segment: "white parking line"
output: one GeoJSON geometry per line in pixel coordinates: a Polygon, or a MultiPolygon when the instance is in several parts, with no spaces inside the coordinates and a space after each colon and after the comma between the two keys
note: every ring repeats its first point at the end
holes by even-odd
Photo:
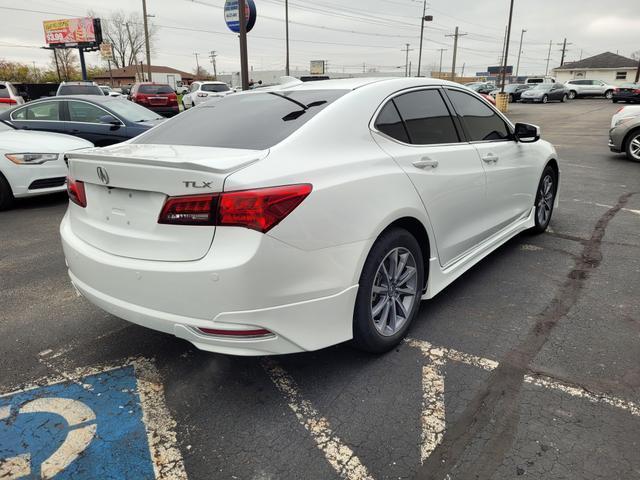
{"type": "Polygon", "coordinates": [[[262,363],[264,368],[277,388],[285,397],[290,408],[296,416],[299,422],[311,435],[317,446],[323,453],[327,461],[341,477],[350,480],[372,480],[373,478],[351,449],[333,432],[327,419],[322,416],[309,401],[303,398],[294,379],[272,358],[265,358],[262,363]]]}

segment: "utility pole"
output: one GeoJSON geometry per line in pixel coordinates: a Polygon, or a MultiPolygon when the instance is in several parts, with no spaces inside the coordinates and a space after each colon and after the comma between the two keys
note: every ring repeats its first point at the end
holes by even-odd
{"type": "Polygon", "coordinates": [[[289,41],[289,17],[288,0],[285,0],[285,26],[286,48],[286,56],[285,73],[286,77],[290,75],[290,64],[289,41]]]}
{"type": "Polygon", "coordinates": [[[550,40],[549,45],[548,55],[546,59],[546,62],[545,77],[548,73],[550,58],[551,50],[552,48],[553,40],[550,40]]]}
{"type": "Polygon", "coordinates": [[[567,49],[567,45],[572,45],[572,43],[567,43],[567,39],[565,38],[562,44],[558,43],[557,45],[562,45],[562,54],[561,59],[560,66],[563,66],[564,64],[565,56],[567,49]]]}
{"type": "Polygon", "coordinates": [[[196,71],[195,76],[197,81],[198,79],[198,77],[200,72],[199,68],[199,64],[198,57],[199,53],[195,52],[194,53],[194,54],[196,62],[196,71]]]}
{"type": "Polygon", "coordinates": [[[521,31],[520,44],[518,55],[516,70],[515,76],[518,77],[519,71],[520,60],[522,51],[523,37],[524,33],[528,32],[527,31],[526,29],[522,29],[521,31]]]}
{"type": "Polygon", "coordinates": [[[507,39],[507,27],[505,27],[505,32],[503,38],[503,45],[500,58],[498,63],[499,65],[503,65],[504,60],[506,43],[507,39]]]}
{"type": "Polygon", "coordinates": [[[424,0],[423,5],[423,12],[421,20],[421,26],[420,41],[419,52],[418,67],[417,76],[420,77],[421,73],[421,64],[423,47],[423,43],[424,27],[425,21],[433,21],[433,16],[429,15],[428,17],[426,14],[427,0],[424,0]]]}
{"type": "Polygon", "coordinates": [[[440,59],[438,73],[440,74],[438,78],[442,78],[442,74],[441,76],[442,71],[443,53],[445,51],[447,51],[447,49],[441,48],[437,50],[441,51],[440,52],[440,59]]]}
{"type": "Polygon", "coordinates": [[[510,5],[509,18],[507,28],[507,33],[505,45],[504,59],[503,63],[502,74],[502,80],[501,93],[505,94],[504,93],[505,84],[506,80],[506,72],[508,60],[509,49],[509,45],[511,32],[512,20],[513,14],[514,0],[511,0],[510,5]]]}
{"type": "Polygon", "coordinates": [[[216,55],[217,56],[215,49],[210,52],[210,58],[212,63],[214,75],[214,77],[217,81],[216,59],[216,55]]]}
{"type": "Polygon", "coordinates": [[[143,12],[143,18],[145,38],[146,55],[147,67],[147,71],[148,81],[152,81],[151,65],[150,48],[150,42],[148,28],[148,22],[147,18],[148,18],[146,6],[146,0],[142,0],[143,12]]]}
{"type": "Polygon", "coordinates": [[[413,49],[409,49],[410,45],[408,42],[403,50],[402,48],[402,51],[405,51],[406,55],[405,66],[405,77],[408,77],[409,75],[409,61],[408,56],[410,51],[413,51],[413,49]]]}
{"type": "Polygon", "coordinates": [[[444,37],[454,37],[453,56],[451,75],[451,80],[454,81],[455,79],[456,59],[457,55],[458,41],[459,37],[468,34],[463,34],[459,33],[459,28],[457,25],[455,28],[455,34],[449,34],[444,37]]]}
{"type": "Polygon", "coordinates": [[[635,83],[638,83],[640,80],[640,60],[639,58],[638,64],[637,71],[636,69],[635,83]]]}
{"type": "Polygon", "coordinates": [[[246,0],[238,0],[239,18],[240,33],[239,31],[240,42],[241,77],[243,91],[249,90],[248,52],[247,54],[247,33],[246,26],[247,28],[246,9],[246,0]]]}

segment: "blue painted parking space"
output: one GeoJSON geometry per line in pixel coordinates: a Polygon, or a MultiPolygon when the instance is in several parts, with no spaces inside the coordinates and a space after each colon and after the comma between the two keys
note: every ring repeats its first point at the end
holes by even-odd
{"type": "Polygon", "coordinates": [[[140,480],[155,478],[137,385],[134,366],[126,366],[80,378],[73,382],[65,382],[18,392],[0,397],[0,478],[111,479],[135,478],[140,480]]]}

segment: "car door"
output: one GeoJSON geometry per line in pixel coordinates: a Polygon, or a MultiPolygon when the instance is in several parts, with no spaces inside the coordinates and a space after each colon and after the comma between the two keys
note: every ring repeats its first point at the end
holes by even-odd
{"type": "Polygon", "coordinates": [[[64,114],[64,102],[56,100],[51,101],[35,102],[26,105],[11,112],[11,121],[17,128],[29,130],[47,131],[51,132],[64,133],[65,129],[64,114]]]}
{"type": "Polygon", "coordinates": [[[539,161],[530,145],[517,142],[508,123],[495,109],[471,94],[454,88],[447,88],[446,92],[450,99],[468,139],[475,149],[486,173],[487,185],[487,196],[482,217],[487,224],[485,228],[490,234],[494,234],[529,214],[534,204],[534,197],[539,165],[539,161]]]}
{"type": "Polygon", "coordinates": [[[67,104],[69,124],[69,129],[68,133],[85,139],[93,143],[97,146],[105,146],[121,142],[127,138],[125,125],[118,119],[107,111],[91,103],[80,100],[67,100],[67,104]],[[106,117],[109,117],[117,123],[105,123],[106,117]]]}
{"type": "Polygon", "coordinates": [[[549,99],[552,100],[562,100],[563,97],[565,93],[565,89],[563,85],[559,84],[553,84],[553,85],[549,93],[549,99]]]}
{"type": "Polygon", "coordinates": [[[393,157],[410,178],[424,204],[434,232],[439,259],[442,266],[448,265],[486,238],[486,223],[483,219],[486,187],[485,173],[474,147],[464,140],[439,88],[426,88],[403,92],[399,92],[387,100],[380,109],[374,124],[374,137],[383,150],[393,157]]]}

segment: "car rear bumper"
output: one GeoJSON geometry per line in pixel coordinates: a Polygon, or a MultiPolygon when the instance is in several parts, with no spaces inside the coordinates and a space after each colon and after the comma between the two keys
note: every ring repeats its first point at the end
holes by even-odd
{"type": "Polygon", "coordinates": [[[149,109],[155,112],[164,116],[173,116],[178,114],[180,110],[178,105],[174,106],[154,106],[145,104],[144,106],[149,109]]]}
{"type": "Polygon", "coordinates": [[[220,353],[242,355],[281,354],[315,350],[352,339],[352,322],[357,286],[354,281],[365,244],[353,244],[315,251],[302,251],[268,236],[250,230],[237,228],[217,229],[213,249],[202,259],[189,262],[171,262],[136,260],[112,255],[91,246],[73,234],[67,215],[61,225],[62,242],[71,280],[80,293],[100,308],[125,320],[186,339],[200,349],[220,353]],[[230,338],[203,334],[198,328],[229,330],[267,329],[272,335],[262,338],[230,338]]]}

